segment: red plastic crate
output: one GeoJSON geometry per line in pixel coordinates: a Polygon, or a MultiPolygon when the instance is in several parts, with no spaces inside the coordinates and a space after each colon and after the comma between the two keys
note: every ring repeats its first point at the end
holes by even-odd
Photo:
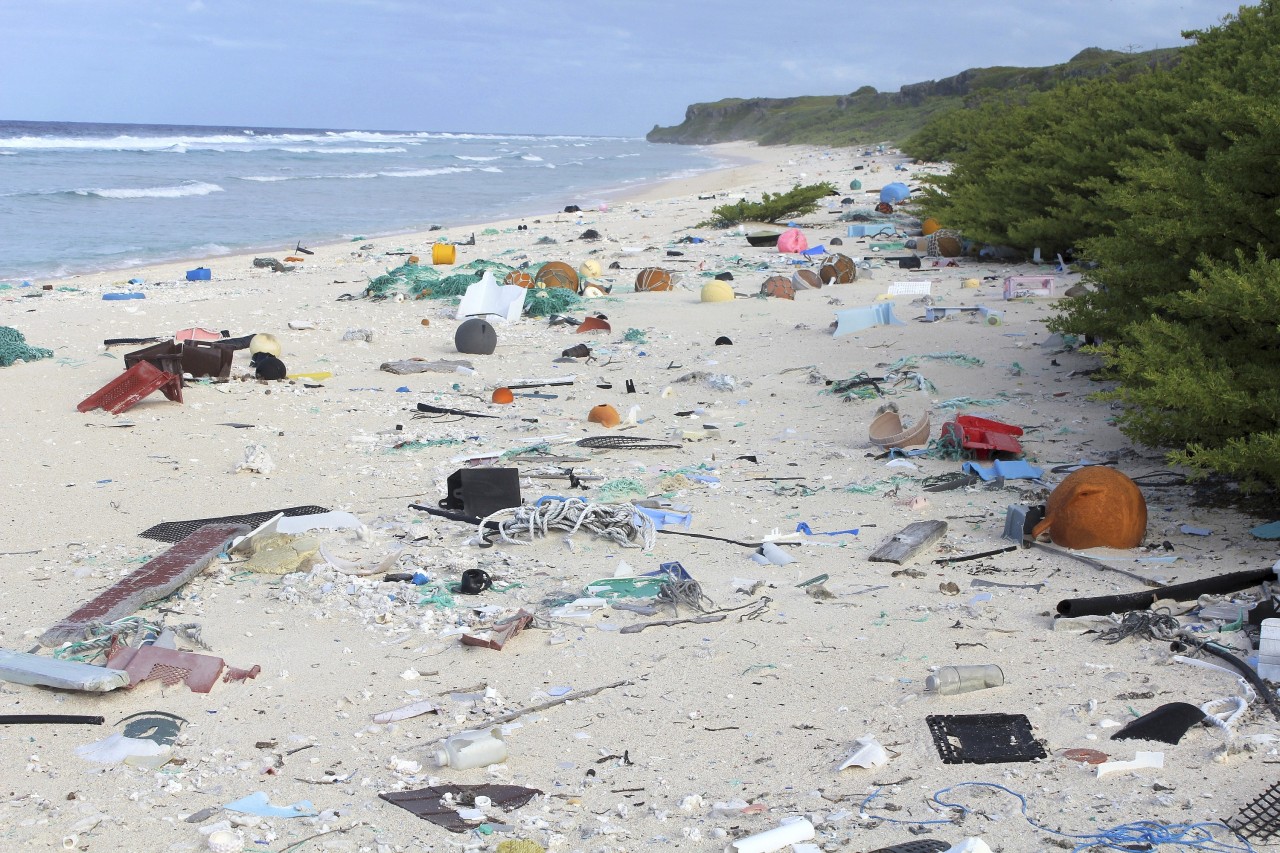
{"type": "Polygon", "coordinates": [[[964,449],[972,451],[977,459],[983,460],[991,458],[996,453],[1021,455],[1023,451],[1016,437],[1022,435],[1024,431],[1019,427],[988,419],[974,416],[958,416],[955,420],[944,425],[942,434],[944,438],[964,449]]]}
{"type": "Polygon", "coordinates": [[[113,414],[121,414],[157,390],[164,388],[167,397],[176,402],[181,402],[181,378],[158,368],[146,361],[139,361],[123,373],[86,398],[76,408],[83,413],[99,407],[113,414]]]}

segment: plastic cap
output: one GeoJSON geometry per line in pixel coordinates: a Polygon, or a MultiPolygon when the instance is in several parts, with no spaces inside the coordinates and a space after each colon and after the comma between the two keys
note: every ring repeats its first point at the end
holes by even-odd
{"type": "Polygon", "coordinates": [[[450,759],[447,751],[442,749],[434,751],[433,755],[433,759],[436,766],[443,767],[450,765],[450,759]]]}

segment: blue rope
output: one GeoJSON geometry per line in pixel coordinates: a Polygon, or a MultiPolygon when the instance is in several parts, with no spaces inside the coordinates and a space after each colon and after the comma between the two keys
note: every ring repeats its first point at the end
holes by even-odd
{"type": "MultiPolygon", "coordinates": [[[[1018,800],[1021,814],[1031,826],[1041,831],[1080,842],[1072,849],[1077,853],[1092,849],[1129,851],[1171,845],[1216,853],[1258,853],[1247,841],[1240,838],[1226,825],[1218,822],[1202,822],[1186,824],[1164,824],[1153,821],[1138,821],[1122,824],[1095,833],[1077,834],[1063,832],[1040,824],[1029,815],[1026,798],[1012,789],[995,783],[983,782],[964,782],[936,791],[930,799],[943,809],[957,809],[964,815],[971,813],[971,809],[960,803],[944,801],[942,797],[959,788],[969,787],[988,788],[1006,793],[1018,800]],[[1214,835],[1215,830],[1224,830],[1239,840],[1243,846],[1227,841],[1218,840],[1214,835]]],[[[914,820],[903,820],[867,814],[866,806],[880,794],[881,788],[877,788],[860,803],[859,812],[865,817],[886,823],[917,825],[932,825],[953,823],[952,819],[914,820]]]]}

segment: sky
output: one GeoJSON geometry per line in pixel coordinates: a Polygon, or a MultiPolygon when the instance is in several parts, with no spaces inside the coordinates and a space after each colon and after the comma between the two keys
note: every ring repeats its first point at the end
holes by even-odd
{"type": "Polygon", "coordinates": [[[940,0],[927,4],[814,0],[768,3],[755,0],[163,0],[0,0],[0,32],[6,35],[0,74],[0,120],[79,121],[284,127],[641,136],[655,125],[679,124],[688,104],[727,98],[843,94],[868,84],[884,92],[986,66],[1041,66],[1064,62],[1087,46],[1132,51],[1183,45],[1182,30],[1212,28],[1241,4],[1216,0],[940,0]]]}

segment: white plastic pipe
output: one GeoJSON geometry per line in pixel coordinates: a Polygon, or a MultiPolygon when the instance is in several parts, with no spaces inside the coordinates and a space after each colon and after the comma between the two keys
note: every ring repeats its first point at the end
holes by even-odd
{"type": "Polygon", "coordinates": [[[726,849],[726,853],[770,853],[797,843],[813,839],[816,835],[814,826],[805,818],[796,818],[784,822],[773,829],[737,840],[726,849]]]}

